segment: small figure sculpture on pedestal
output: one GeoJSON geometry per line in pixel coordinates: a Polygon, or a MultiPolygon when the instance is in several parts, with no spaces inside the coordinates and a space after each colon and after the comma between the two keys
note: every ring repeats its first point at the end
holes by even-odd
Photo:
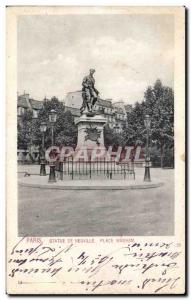
{"type": "Polygon", "coordinates": [[[93,76],[93,75],[95,72],[95,70],[94,69],[90,69],[90,71],[89,75],[84,77],[82,84],[82,95],[83,101],[81,109],[80,107],[81,115],[87,108],[87,115],[90,116],[94,116],[93,109],[93,108],[95,104],[98,99],[99,92],[98,91],[95,87],[95,80],[93,76]]]}

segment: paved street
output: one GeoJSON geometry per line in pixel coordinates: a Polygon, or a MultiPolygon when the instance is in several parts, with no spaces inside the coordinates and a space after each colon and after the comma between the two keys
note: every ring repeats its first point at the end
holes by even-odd
{"type": "MultiPolygon", "coordinates": [[[[174,194],[173,190],[174,182],[174,170],[168,169],[164,170],[158,169],[151,169],[152,178],[158,178],[166,184],[162,187],[144,190],[110,191],[96,191],[92,190],[88,191],[77,191],[49,190],[27,187],[19,187],[19,235],[40,236],[116,236],[126,235],[128,236],[135,235],[173,235],[174,231],[174,194]]],[[[139,172],[143,172],[142,168],[139,172]]],[[[26,167],[22,166],[23,170],[26,167]]]]}

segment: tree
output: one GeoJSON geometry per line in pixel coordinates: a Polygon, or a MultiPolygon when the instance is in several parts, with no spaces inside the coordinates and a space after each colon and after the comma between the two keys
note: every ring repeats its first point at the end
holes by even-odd
{"type": "Polygon", "coordinates": [[[26,111],[25,113],[18,117],[17,126],[17,130],[18,132],[17,137],[17,141],[18,149],[23,149],[25,150],[29,148],[29,145],[33,143],[34,135],[34,128],[33,115],[31,111],[26,111]]]}
{"type": "Polygon", "coordinates": [[[43,107],[42,108],[39,112],[37,122],[36,132],[36,136],[39,142],[39,146],[41,143],[41,138],[42,140],[41,134],[39,129],[42,122],[46,122],[47,126],[47,129],[45,135],[45,146],[46,148],[50,146],[51,144],[51,125],[49,121],[49,115],[51,110],[53,109],[56,111],[57,115],[57,119],[55,124],[54,125],[54,133],[55,139],[57,135],[62,129],[62,120],[64,119],[64,115],[65,111],[63,103],[59,101],[56,97],[52,97],[50,101],[47,101],[43,103],[43,107]]]}
{"type": "Polygon", "coordinates": [[[143,145],[145,141],[145,135],[144,137],[145,132],[144,123],[144,105],[145,104],[136,102],[134,108],[133,106],[132,112],[128,114],[127,121],[127,125],[124,130],[125,141],[125,145],[135,145],[133,146],[139,145],[143,145]]]}
{"type": "Polygon", "coordinates": [[[104,140],[106,148],[109,148],[107,147],[112,146],[113,148],[113,150],[117,150],[118,146],[124,146],[124,138],[123,129],[122,131],[117,133],[117,132],[107,124],[104,127],[104,140]]]}
{"type": "Polygon", "coordinates": [[[31,111],[27,111],[21,118],[18,123],[18,147],[24,149],[30,148],[30,145],[35,143],[40,147],[42,143],[42,134],[40,131],[40,125],[42,122],[46,122],[47,128],[45,135],[45,148],[48,148],[51,144],[51,125],[49,121],[49,114],[52,109],[56,110],[57,114],[57,119],[54,125],[54,130],[55,144],[61,147],[69,145],[75,147],[77,140],[77,127],[74,122],[74,118],[69,110],[65,112],[65,108],[62,102],[59,101],[56,97],[52,97],[50,101],[44,102],[41,110],[39,111],[38,118],[34,119],[31,111]]]}
{"type": "Polygon", "coordinates": [[[145,93],[145,102],[144,102],[146,114],[150,114],[151,118],[151,139],[152,145],[155,145],[159,150],[160,148],[161,167],[163,167],[163,163],[164,151],[168,149],[172,149],[174,146],[174,94],[172,88],[167,87],[162,85],[161,81],[157,80],[153,88],[149,87],[145,93]]]}
{"type": "MultiPolygon", "coordinates": [[[[174,94],[172,88],[168,87],[162,85],[162,82],[158,79],[155,83],[153,87],[149,86],[146,90],[144,94],[144,100],[141,102],[136,102],[135,105],[130,113],[128,113],[127,120],[127,124],[128,124],[124,130],[124,144],[133,146],[140,145],[145,145],[146,141],[146,129],[144,125],[144,121],[145,115],[149,114],[151,118],[151,132],[150,137],[151,155],[154,151],[156,159],[156,151],[160,150],[160,164],[163,168],[164,153],[173,153],[174,141],[174,94]]],[[[172,161],[171,156],[168,160],[172,161]]]]}
{"type": "Polygon", "coordinates": [[[74,123],[74,118],[71,113],[70,111],[67,111],[62,114],[63,115],[58,116],[58,119],[55,130],[56,135],[56,139],[55,140],[57,145],[61,147],[62,146],[68,146],[75,147],[77,143],[77,127],[74,123]]]}

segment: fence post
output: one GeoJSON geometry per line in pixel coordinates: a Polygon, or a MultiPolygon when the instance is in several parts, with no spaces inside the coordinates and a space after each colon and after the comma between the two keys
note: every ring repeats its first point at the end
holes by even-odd
{"type": "Polygon", "coordinates": [[[73,155],[72,157],[72,181],[73,179],[73,155]]]}
{"type": "Polygon", "coordinates": [[[133,162],[133,169],[134,181],[135,179],[135,174],[134,163],[134,159],[133,162]]]}
{"type": "Polygon", "coordinates": [[[59,163],[59,168],[60,178],[58,179],[63,180],[63,163],[61,160],[59,163]]]}

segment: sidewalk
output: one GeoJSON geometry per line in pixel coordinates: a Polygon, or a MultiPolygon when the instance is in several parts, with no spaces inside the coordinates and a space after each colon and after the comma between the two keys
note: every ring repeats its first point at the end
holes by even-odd
{"type": "Polygon", "coordinates": [[[137,176],[135,180],[127,180],[129,179],[119,180],[112,179],[102,180],[87,179],[81,180],[58,180],[54,183],[48,183],[48,176],[34,176],[32,175],[27,177],[21,177],[18,182],[21,186],[38,188],[45,189],[49,189],[72,190],[118,190],[139,189],[143,189],[154,188],[162,186],[163,182],[155,179],[150,182],[144,182],[142,176],[137,176]]]}
{"type": "Polygon", "coordinates": [[[32,165],[18,165],[17,169],[18,173],[22,175],[27,172],[27,173],[35,175],[39,175],[40,171],[40,165],[34,165],[30,164],[32,165]]]}

